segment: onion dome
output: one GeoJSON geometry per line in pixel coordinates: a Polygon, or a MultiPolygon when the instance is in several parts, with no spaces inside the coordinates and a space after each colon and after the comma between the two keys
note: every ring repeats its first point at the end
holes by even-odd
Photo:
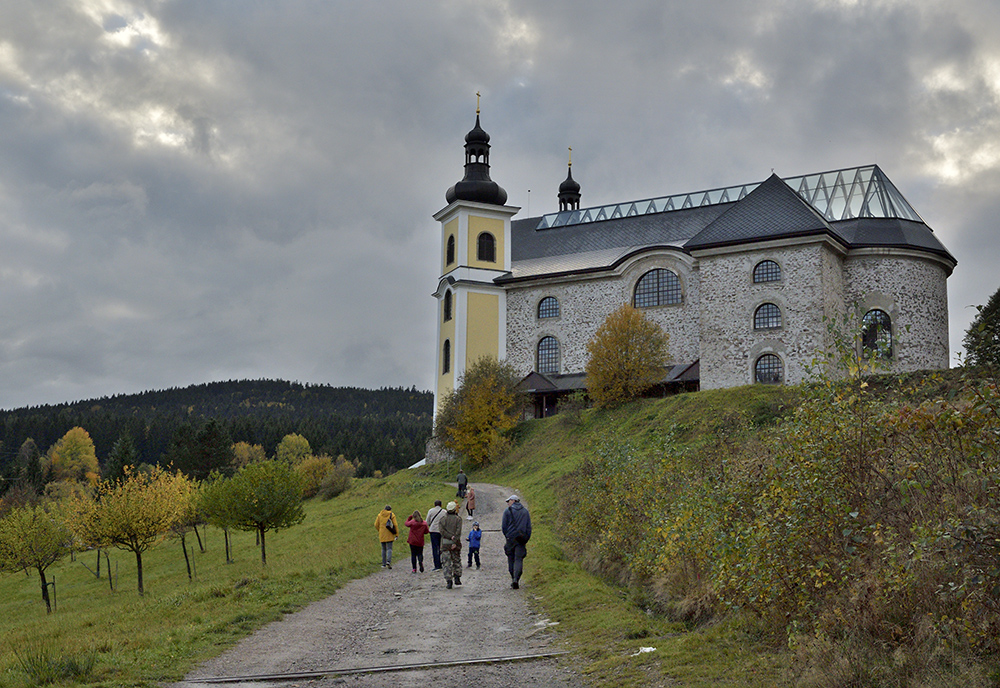
{"type": "Polygon", "coordinates": [[[507,192],[489,177],[489,135],[481,128],[478,107],[475,126],[465,137],[465,145],[466,157],[464,178],[449,189],[446,194],[446,200],[449,204],[458,200],[464,200],[504,206],[507,200],[507,192]]]}
{"type": "Polygon", "coordinates": [[[571,210],[578,210],[581,197],[581,185],[572,178],[571,161],[571,156],[568,165],[568,171],[567,178],[560,184],[558,196],[560,211],[571,210]]]}

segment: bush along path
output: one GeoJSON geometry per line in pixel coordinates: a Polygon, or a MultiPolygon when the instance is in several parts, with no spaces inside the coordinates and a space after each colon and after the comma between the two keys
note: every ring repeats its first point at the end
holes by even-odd
{"type": "MultiPolygon", "coordinates": [[[[447,589],[442,571],[434,571],[429,538],[425,548],[425,572],[412,574],[406,528],[402,527],[393,549],[393,566],[346,585],[331,596],[267,626],[218,657],[198,667],[174,688],[206,688],[213,685],[289,685],[287,674],[299,674],[301,679],[317,677],[309,686],[385,686],[472,685],[483,688],[517,685],[578,686],[586,682],[570,668],[573,662],[550,629],[556,623],[531,611],[531,545],[519,591],[511,589],[500,525],[510,488],[476,483],[476,517],[483,531],[480,568],[463,568],[462,587],[447,589]],[[492,658],[493,662],[465,663],[492,658]]],[[[458,510],[463,519],[463,567],[468,562],[466,536],[472,524],[462,509],[458,510]]],[[[391,504],[402,525],[413,505],[391,504]]],[[[380,561],[380,547],[373,527],[370,551],[373,561],[380,561]]],[[[454,489],[442,485],[442,503],[453,499],[454,489]]],[[[374,519],[383,504],[372,504],[370,512],[358,517],[374,519]]],[[[431,504],[418,506],[423,516],[431,504]]]]}

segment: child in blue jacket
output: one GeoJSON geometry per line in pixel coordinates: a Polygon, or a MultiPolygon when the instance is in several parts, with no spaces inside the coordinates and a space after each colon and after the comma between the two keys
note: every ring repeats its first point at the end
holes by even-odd
{"type": "Polygon", "coordinates": [[[466,538],[469,544],[468,553],[468,563],[467,567],[471,568],[473,560],[475,557],[476,569],[480,569],[480,549],[482,533],[478,521],[474,521],[472,528],[466,538]]]}

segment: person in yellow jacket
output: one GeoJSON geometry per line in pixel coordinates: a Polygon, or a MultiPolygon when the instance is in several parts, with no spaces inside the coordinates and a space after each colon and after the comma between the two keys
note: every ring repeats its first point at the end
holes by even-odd
{"type": "Polygon", "coordinates": [[[379,540],[381,544],[382,554],[382,567],[391,569],[392,549],[393,543],[397,536],[399,528],[396,518],[389,505],[386,505],[384,509],[376,517],[374,525],[379,534],[379,540]]]}

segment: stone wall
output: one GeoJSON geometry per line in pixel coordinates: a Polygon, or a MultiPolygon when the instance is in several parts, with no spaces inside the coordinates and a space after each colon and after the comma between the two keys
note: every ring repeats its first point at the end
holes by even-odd
{"type": "Polygon", "coordinates": [[[783,381],[787,384],[796,384],[803,381],[818,351],[826,345],[826,328],[822,318],[838,300],[836,292],[840,289],[832,269],[840,259],[824,242],[810,244],[700,256],[699,261],[701,276],[701,389],[732,387],[754,383],[754,366],[760,356],[769,353],[777,355],[783,366],[783,381]],[[754,329],[754,316],[758,308],[765,303],[774,303],[781,311],[781,326],[773,329],[754,329]],[[781,279],[775,282],[753,283],[753,269],[761,260],[772,260],[781,267],[781,279]]]}
{"type": "Polygon", "coordinates": [[[893,340],[893,370],[898,373],[924,369],[941,369],[949,367],[950,356],[948,319],[947,272],[939,262],[890,250],[868,251],[849,256],[845,263],[848,303],[857,305],[861,314],[875,308],[885,311],[891,317],[893,340]]]}
{"type": "Polygon", "coordinates": [[[664,251],[624,263],[612,276],[598,278],[582,277],[563,278],[524,286],[517,285],[509,286],[507,300],[507,360],[523,375],[535,369],[537,344],[544,336],[554,336],[559,343],[560,358],[559,373],[578,373],[584,371],[588,357],[586,345],[609,314],[624,303],[631,302],[636,282],[652,268],[666,268],[676,272],[681,282],[683,298],[681,304],[644,309],[645,316],[659,325],[670,337],[668,351],[671,362],[692,362],[698,358],[698,321],[699,275],[690,258],[675,252],[664,251]],[[559,318],[537,318],[539,301],[548,296],[558,298],[560,309],[559,318]]]}
{"type": "Polygon", "coordinates": [[[756,359],[769,352],[782,360],[784,384],[797,384],[805,380],[821,352],[833,344],[825,318],[837,320],[856,302],[863,312],[877,307],[888,312],[893,321],[894,367],[898,372],[948,367],[949,357],[946,269],[939,262],[912,252],[856,250],[846,255],[842,246],[823,238],[792,244],[788,242],[763,248],[708,252],[692,257],[677,251],[662,250],[635,257],[604,276],[573,276],[513,285],[507,291],[507,358],[522,375],[535,369],[537,343],[547,335],[559,341],[559,373],[582,373],[587,361],[586,345],[610,312],[631,299],[639,277],[655,267],[673,270],[682,282],[683,303],[644,310],[644,314],[670,335],[669,358],[674,364],[701,359],[701,388],[708,389],[753,384],[756,359]],[[754,330],[754,313],[764,303],[775,303],[782,313],[780,328],[754,330]],[[774,260],[781,268],[781,281],[755,284],[752,269],[764,259],[774,260]],[[549,295],[559,300],[560,317],[538,319],[538,303],[549,295]]]}

